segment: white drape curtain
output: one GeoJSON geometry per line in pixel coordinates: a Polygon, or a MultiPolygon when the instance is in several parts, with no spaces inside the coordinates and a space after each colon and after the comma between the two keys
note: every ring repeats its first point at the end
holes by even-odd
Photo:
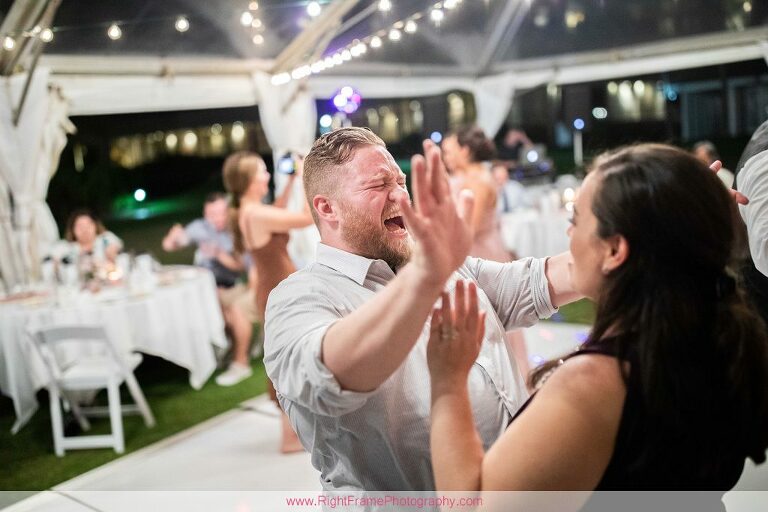
{"type": "MultiPolygon", "coordinates": [[[[257,72],[252,76],[258,96],[259,115],[267,140],[273,152],[273,158],[276,165],[281,156],[289,152],[307,154],[314,140],[317,120],[317,115],[314,97],[304,82],[295,81],[283,86],[274,86],[271,82],[271,76],[262,72],[257,72]]],[[[292,231],[288,249],[290,256],[299,269],[314,259],[317,243],[320,239],[316,227],[313,225],[306,228],[292,231]]],[[[293,211],[302,211],[305,202],[301,180],[293,181],[293,188],[287,208],[293,211]]],[[[288,176],[275,171],[276,195],[281,194],[288,181],[288,176]]]]}
{"type": "Polygon", "coordinates": [[[488,137],[493,138],[505,122],[512,106],[514,91],[514,76],[510,73],[508,74],[491,76],[478,79],[471,85],[471,91],[474,96],[477,115],[476,124],[482,128],[488,137]]]}
{"type": "Polygon", "coordinates": [[[31,223],[30,244],[28,251],[34,263],[40,261],[52,243],[59,238],[58,228],[55,220],[46,201],[49,184],[58,167],[61,154],[67,143],[67,135],[75,133],[76,129],[73,123],[68,119],[68,103],[58,88],[51,88],[48,93],[48,108],[39,147],[31,177],[31,202],[30,207],[31,223]]]}
{"type": "MultiPolygon", "coordinates": [[[[28,283],[37,276],[43,250],[58,238],[58,230],[45,200],[50,179],[57,167],[60,154],[66,143],[66,134],[74,129],[67,117],[67,105],[56,90],[49,90],[49,70],[42,68],[36,70],[31,80],[21,115],[17,124],[13,124],[14,108],[18,107],[27,75],[17,75],[2,79],[0,106],[0,174],[12,197],[13,210],[12,227],[13,242],[0,249],[3,256],[12,259],[12,264],[2,266],[3,276],[7,287],[28,283]]],[[[0,224],[5,236],[9,226],[7,193],[0,197],[0,224]]]]}
{"type": "MultiPolygon", "coordinates": [[[[12,218],[10,191],[1,174],[0,176],[0,292],[6,292],[11,290],[15,285],[20,284],[23,273],[23,269],[21,266],[21,259],[19,255],[18,244],[14,234],[12,218]]],[[[0,160],[4,157],[0,155],[0,160]]]]}

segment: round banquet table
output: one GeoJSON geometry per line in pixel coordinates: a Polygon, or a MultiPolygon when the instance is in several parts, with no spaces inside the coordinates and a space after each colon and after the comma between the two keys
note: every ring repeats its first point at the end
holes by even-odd
{"type": "MultiPolygon", "coordinates": [[[[0,301],[0,392],[13,399],[16,419],[11,432],[16,433],[32,416],[38,407],[35,393],[48,384],[48,373],[29,335],[42,327],[82,324],[99,325],[104,327],[111,342],[128,361],[130,353],[139,352],[160,357],[189,370],[189,382],[193,388],[200,389],[217,367],[214,346],[225,348],[227,343],[214,277],[209,271],[195,267],[175,266],[163,268],[157,275],[157,284],[153,289],[132,290],[127,286],[109,286],[96,293],[84,291],[67,294],[58,293],[38,294],[18,298],[8,297],[0,301]]],[[[81,348],[70,348],[64,357],[73,358],[88,355],[80,352],[90,350],[83,344],[81,348]]]]}

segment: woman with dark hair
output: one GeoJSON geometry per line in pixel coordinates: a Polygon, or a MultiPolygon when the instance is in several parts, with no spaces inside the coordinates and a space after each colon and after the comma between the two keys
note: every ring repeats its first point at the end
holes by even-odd
{"type": "MultiPolygon", "coordinates": [[[[273,288],[296,270],[288,254],[287,247],[290,230],[305,227],[313,223],[308,207],[302,212],[292,212],[285,209],[292,183],[287,184],[285,193],[271,206],[262,202],[269,190],[270,175],[262,158],[256,153],[242,151],[230,155],[225,161],[223,167],[223,179],[225,187],[232,197],[232,227],[236,251],[241,252],[247,250],[250,254],[258,275],[255,293],[257,314],[263,322],[268,297],[273,288]]],[[[302,449],[284,413],[283,416],[281,452],[298,451],[302,449]]],[[[301,162],[296,172],[291,175],[291,181],[301,174],[301,162]]],[[[268,381],[270,396],[276,401],[274,389],[268,381]]]]}
{"type": "Polygon", "coordinates": [[[118,254],[123,248],[122,240],[106,229],[99,219],[88,209],[82,208],[72,212],[67,221],[65,233],[65,242],[57,244],[53,251],[53,257],[59,261],[67,259],[73,263],[82,256],[89,256],[101,262],[107,261],[114,262],[118,254]]]}
{"type": "Polygon", "coordinates": [[[719,180],[706,166],[684,151],[665,145],[638,145],[598,157],[582,186],[569,232],[572,257],[571,280],[575,289],[597,303],[596,321],[586,342],[574,353],[539,369],[533,376],[538,392],[523,406],[499,440],[485,453],[474,427],[467,391],[467,373],[477,356],[483,327],[478,318],[474,287],[470,284],[467,305],[464,293],[457,293],[455,312],[445,296],[443,310],[435,313],[428,353],[432,382],[432,456],[438,490],[728,490],[738,482],[747,456],[757,463],[764,463],[768,439],[768,335],[761,320],[751,311],[728,270],[734,239],[735,205],[719,180]]]}

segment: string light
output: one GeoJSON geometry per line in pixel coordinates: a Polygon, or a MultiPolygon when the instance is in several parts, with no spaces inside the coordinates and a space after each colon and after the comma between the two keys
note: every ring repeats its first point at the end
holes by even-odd
{"type": "Polygon", "coordinates": [[[243,26],[250,26],[253,21],[254,18],[251,12],[247,11],[246,11],[241,14],[240,21],[243,26]]]}
{"type": "MultiPolygon", "coordinates": [[[[383,29],[370,36],[360,40],[356,39],[342,48],[337,49],[334,53],[307,65],[300,66],[289,72],[283,72],[273,76],[271,80],[273,85],[277,86],[286,84],[293,80],[304,78],[312,74],[317,74],[365,54],[368,48],[378,49],[383,46],[385,37],[389,40],[395,42],[402,40],[403,32],[407,34],[415,34],[418,30],[417,21],[429,15],[430,19],[438,26],[445,17],[446,10],[453,10],[461,4],[463,0],[442,0],[444,1],[431,4],[425,10],[412,14],[405,19],[396,21],[387,29],[383,29]]],[[[391,11],[393,3],[389,0],[379,0],[378,9],[383,12],[391,11]]]]}
{"type": "Polygon", "coordinates": [[[188,30],[190,26],[189,22],[186,17],[182,16],[180,16],[176,19],[175,26],[175,27],[177,31],[182,33],[187,31],[188,30]]]}
{"type": "Polygon", "coordinates": [[[252,22],[251,23],[251,27],[256,28],[261,28],[263,26],[263,22],[258,18],[254,18],[252,22]]]}
{"type": "Polygon", "coordinates": [[[54,35],[53,31],[49,28],[45,28],[40,34],[40,38],[43,42],[48,43],[52,41],[54,36],[54,35]]]}
{"type": "Polygon", "coordinates": [[[257,34],[253,36],[252,41],[254,44],[259,45],[263,44],[265,40],[262,34],[257,34]]]}
{"type": "Polygon", "coordinates": [[[6,50],[12,50],[15,46],[15,39],[9,36],[6,36],[3,41],[3,48],[6,50]]]}
{"type": "Polygon", "coordinates": [[[251,1],[249,4],[249,10],[250,10],[254,11],[259,9],[259,3],[256,1],[251,1]]]}
{"type": "Polygon", "coordinates": [[[107,33],[108,37],[112,40],[117,40],[121,38],[122,36],[122,31],[120,27],[115,23],[114,23],[108,28],[107,33]]]}
{"type": "Polygon", "coordinates": [[[306,9],[309,16],[313,17],[317,17],[321,12],[322,9],[320,5],[317,1],[313,1],[308,4],[306,9]]]}
{"type": "Polygon", "coordinates": [[[444,12],[442,9],[438,8],[434,8],[430,13],[430,17],[432,21],[439,25],[439,24],[444,18],[444,12]]]}

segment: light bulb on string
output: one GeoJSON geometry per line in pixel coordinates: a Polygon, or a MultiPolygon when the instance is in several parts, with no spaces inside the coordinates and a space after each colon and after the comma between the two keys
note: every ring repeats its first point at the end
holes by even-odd
{"type": "Polygon", "coordinates": [[[413,20],[409,20],[405,23],[404,30],[405,32],[411,34],[415,33],[417,30],[417,23],[413,20]]]}
{"type": "Polygon", "coordinates": [[[289,83],[291,80],[291,76],[288,72],[284,72],[279,74],[272,77],[271,81],[273,85],[283,85],[289,83]]]}
{"type": "Polygon", "coordinates": [[[256,1],[251,1],[249,4],[249,10],[253,10],[254,11],[259,9],[259,3],[256,1]]]}
{"type": "Polygon", "coordinates": [[[3,48],[8,51],[12,50],[15,46],[15,39],[10,36],[6,36],[3,40],[3,48]]]}
{"type": "Polygon", "coordinates": [[[247,27],[248,26],[252,23],[254,18],[252,14],[248,11],[246,11],[241,14],[240,21],[242,25],[247,27]]]}
{"type": "Polygon", "coordinates": [[[440,23],[444,18],[444,12],[442,9],[438,8],[434,8],[430,13],[430,17],[433,22],[437,25],[441,24],[440,23]]]}
{"type": "Polygon", "coordinates": [[[322,9],[320,5],[317,1],[313,1],[308,4],[306,9],[309,16],[314,17],[316,17],[321,13],[322,9]]]}
{"type": "Polygon", "coordinates": [[[176,19],[175,24],[175,28],[177,31],[182,33],[187,31],[188,30],[190,26],[189,22],[187,18],[183,16],[180,16],[176,19]]]}
{"type": "Polygon", "coordinates": [[[107,33],[108,37],[112,40],[117,40],[121,38],[122,36],[122,31],[120,27],[115,23],[114,23],[108,28],[107,33]]]}
{"type": "Polygon", "coordinates": [[[258,18],[254,18],[252,22],[251,23],[251,27],[254,28],[260,28],[264,25],[263,24],[262,20],[258,18]]]}
{"type": "Polygon", "coordinates": [[[382,41],[380,37],[376,36],[375,36],[371,39],[370,46],[373,48],[380,48],[382,45],[382,41]]]}
{"type": "Polygon", "coordinates": [[[389,12],[392,8],[392,4],[390,0],[380,0],[378,4],[378,7],[379,11],[384,12],[389,12]]]}
{"type": "Polygon", "coordinates": [[[263,35],[259,34],[257,34],[253,36],[252,41],[255,45],[261,45],[263,44],[265,40],[263,35]]]}
{"type": "Polygon", "coordinates": [[[458,0],[444,0],[443,5],[444,8],[448,10],[454,9],[458,4],[458,0]]]}
{"type": "Polygon", "coordinates": [[[401,32],[397,29],[392,28],[394,29],[390,30],[389,34],[388,36],[391,41],[399,41],[401,38],[401,32]]]}
{"type": "Polygon", "coordinates": [[[47,43],[52,41],[54,36],[54,35],[53,31],[49,28],[45,28],[40,34],[40,38],[43,42],[47,43]]]}

